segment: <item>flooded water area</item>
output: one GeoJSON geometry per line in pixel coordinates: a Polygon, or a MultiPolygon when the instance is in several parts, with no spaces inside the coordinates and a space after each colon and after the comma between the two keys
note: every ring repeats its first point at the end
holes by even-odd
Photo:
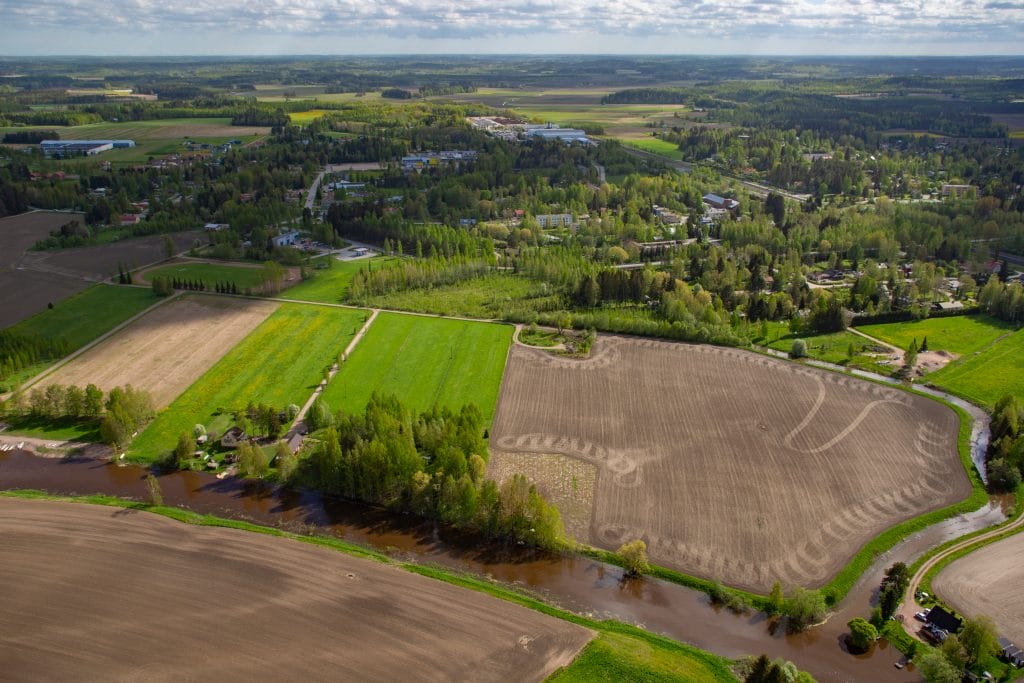
{"type": "MultiPolygon", "coordinates": [[[[478,538],[437,528],[431,523],[358,504],[327,498],[316,493],[290,490],[254,480],[220,479],[207,473],[177,472],[159,476],[165,504],[213,515],[297,531],[327,534],[379,550],[401,560],[442,566],[487,577],[532,592],[557,606],[600,619],[619,619],[731,658],[762,653],[791,660],[821,681],[917,681],[915,673],[894,666],[903,656],[883,641],[865,655],[850,655],[845,646],[846,622],[856,616],[867,617],[884,569],[896,561],[910,562],[927,549],[962,534],[1000,521],[1004,516],[997,501],[979,511],[939,523],[911,537],[877,559],[826,623],[801,634],[787,634],[762,613],[737,614],[712,605],[705,594],[657,579],[625,580],[621,569],[583,557],[540,552],[520,547],[483,542],[478,538]]],[[[146,499],[145,469],[133,465],[117,466],[91,458],[41,458],[21,450],[0,454],[0,490],[37,489],[56,494],[105,494],[141,500],[146,499]]]]}

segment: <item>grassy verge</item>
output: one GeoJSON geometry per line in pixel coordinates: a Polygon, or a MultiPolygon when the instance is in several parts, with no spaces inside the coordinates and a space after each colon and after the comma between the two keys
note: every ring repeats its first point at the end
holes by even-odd
{"type": "Polygon", "coordinates": [[[323,375],[355,334],[368,314],[364,311],[297,304],[284,304],[167,407],[133,443],[128,452],[130,459],[143,462],[153,462],[175,447],[179,435],[200,423],[221,433],[231,424],[231,414],[246,407],[249,402],[266,404],[282,409],[290,404],[303,405],[323,375]]]}
{"type": "Polygon", "coordinates": [[[398,566],[407,571],[467,589],[484,593],[593,630],[597,633],[597,638],[585,648],[571,665],[555,673],[549,680],[570,681],[611,680],[658,681],[735,681],[730,660],[617,621],[597,621],[557,608],[507,586],[438,567],[395,562],[383,554],[337,539],[311,535],[307,536],[245,522],[225,519],[172,507],[158,506],[101,495],[77,497],[55,496],[36,490],[0,492],[3,497],[95,504],[152,512],[184,523],[229,528],[285,538],[329,548],[354,556],[398,566]]]}
{"type": "Polygon", "coordinates": [[[397,394],[412,410],[422,411],[437,405],[456,409],[469,402],[478,406],[488,424],[493,416],[513,329],[510,325],[443,319],[382,312],[374,321],[364,337],[324,392],[323,398],[332,409],[341,408],[348,412],[362,411],[373,391],[397,394]]]}
{"type": "MultiPolygon", "coordinates": [[[[158,301],[158,297],[149,289],[98,284],[57,304],[51,309],[45,310],[12,326],[11,330],[18,333],[36,335],[50,339],[61,339],[66,343],[68,353],[74,352],[158,301]]],[[[21,369],[2,383],[15,386],[45,370],[56,359],[52,359],[21,369]]]]}

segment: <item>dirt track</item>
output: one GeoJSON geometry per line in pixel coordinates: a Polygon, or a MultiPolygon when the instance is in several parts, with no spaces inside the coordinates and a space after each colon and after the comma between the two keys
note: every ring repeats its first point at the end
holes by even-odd
{"type": "Polygon", "coordinates": [[[586,629],[480,594],[317,546],[236,530],[191,526],[146,513],[69,503],[0,499],[0,563],[5,575],[0,587],[0,658],[6,680],[250,681],[255,680],[395,680],[478,681],[540,680],[557,667],[568,663],[592,635],[586,629]]]}
{"type": "Polygon", "coordinates": [[[105,390],[128,384],[149,391],[157,408],[166,406],[272,313],[278,306],[274,302],[193,294],[157,307],[109,338],[91,348],[40,382],[40,387],[52,384],[85,386],[91,382],[105,390]]]}
{"type": "MultiPolygon", "coordinates": [[[[575,361],[516,345],[510,354],[491,438],[493,474],[508,475],[507,454],[536,453],[583,460],[597,466],[588,536],[578,539],[610,550],[633,538],[644,538],[653,561],[696,575],[766,593],[776,579],[786,586],[822,586],[869,539],[898,522],[967,497],[971,488],[956,451],[957,419],[952,411],[932,401],[883,386],[734,349],[614,337],[600,337],[589,360],[575,361]]],[[[565,491],[551,481],[541,486],[555,502],[566,497],[585,500],[591,492],[565,491]]],[[[551,472],[547,460],[535,475],[551,472]]],[[[570,477],[577,488],[587,482],[570,477]]]]}
{"type": "Polygon", "coordinates": [[[1000,633],[1019,645],[1024,642],[1024,591],[1020,590],[1024,582],[1024,532],[1018,532],[1012,536],[993,543],[951,563],[932,579],[932,587],[941,598],[963,614],[974,616],[981,614],[988,615],[995,621],[1000,633]]]}

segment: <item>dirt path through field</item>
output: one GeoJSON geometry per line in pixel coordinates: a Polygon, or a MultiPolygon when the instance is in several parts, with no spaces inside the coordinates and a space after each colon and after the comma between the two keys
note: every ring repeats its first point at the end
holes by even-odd
{"type": "Polygon", "coordinates": [[[0,498],[0,563],[5,575],[0,587],[0,655],[5,677],[14,680],[123,680],[176,681],[329,680],[538,681],[571,660],[592,636],[591,631],[494,598],[319,546],[237,530],[189,525],[148,513],[80,504],[0,498]]]}

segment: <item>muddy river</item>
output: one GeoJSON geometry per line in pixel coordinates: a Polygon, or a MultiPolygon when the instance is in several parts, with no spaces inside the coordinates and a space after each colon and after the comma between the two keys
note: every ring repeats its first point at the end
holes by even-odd
{"type": "MultiPolygon", "coordinates": [[[[534,593],[566,609],[598,618],[615,618],[731,658],[762,653],[791,660],[821,681],[893,681],[918,680],[912,672],[893,666],[903,655],[882,641],[867,655],[851,656],[844,647],[845,622],[856,616],[868,617],[874,593],[886,567],[896,561],[910,562],[930,547],[1004,519],[998,500],[974,513],[937,524],[910,538],[879,558],[825,624],[798,635],[785,634],[760,613],[738,615],[711,605],[706,595],[674,584],[650,578],[624,582],[621,569],[584,558],[483,544],[477,539],[361,505],[334,500],[312,493],[286,490],[261,482],[217,478],[206,473],[176,472],[160,477],[165,503],[199,512],[299,531],[314,531],[369,546],[402,560],[441,565],[490,577],[534,593]]],[[[134,466],[114,466],[100,460],[42,458],[23,451],[0,453],[0,489],[38,489],[57,494],[107,494],[143,500],[146,496],[145,469],[134,466]]]]}

